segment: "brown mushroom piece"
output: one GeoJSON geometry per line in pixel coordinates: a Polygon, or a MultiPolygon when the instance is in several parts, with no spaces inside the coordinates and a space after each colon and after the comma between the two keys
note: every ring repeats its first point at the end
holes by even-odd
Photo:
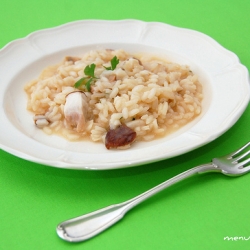
{"type": "Polygon", "coordinates": [[[116,81],[116,75],[114,74],[110,74],[112,75],[108,75],[107,78],[109,81],[109,82],[113,82],[116,81]]]}
{"type": "Polygon", "coordinates": [[[143,66],[142,62],[137,58],[136,57],[132,57],[132,58],[137,60],[139,63],[139,65],[143,66]]]}
{"type": "Polygon", "coordinates": [[[81,58],[79,57],[66,56],[65,59],[65,61],[70,61],[74,63],[77,61],[81,60],[81,58]]]}
{"type": "Polygon", "coordinates": [[[70,92],[66,97],[66,102],[64,108],[64,114],[66,121],[70,126],[75,127],[77,132],[83,132],[85,128],[85,126],[87,119],[87,115],[88,105],[87,98],[84,92],[80,91],[70,92]]]}
{"type": "Polygon", "coordinates": [[[115,129],[110,129],[107,133],[105,139],[105,145],[107,149],[114,148],[118,148],[126,146],[128,146],[133,143],[136,137],[136,132],[130,128],[123,124],[122,125],[118,127],[115,129]]]}

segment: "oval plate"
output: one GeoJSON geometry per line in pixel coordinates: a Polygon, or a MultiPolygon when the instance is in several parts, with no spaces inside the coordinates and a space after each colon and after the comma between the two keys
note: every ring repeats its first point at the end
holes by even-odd
{"type": "Polygon", "coordinates": [[[31,161],[55,167],[77,169],[91,169],[100,170],[130,167],[157,161],[186,153],[213,140],[225,132],[237,121],[248,105],[250,95],[248,70],[239,61],[237,56],[224,48],[211,38],[199,32],[171,26],[163,23],[152,22],[148,23],[136,20],[105,21],[101,20],[84,20],[69,23],[56,27],[35,32],[22,39],[16,40],[6,45],[0,52],[0,73],[1,85],[0,100],[2,108],[0,112],[1,118],[1,125],[0,145],[2,149],[18,157],[31,161]],[[166,137],[150,142],[142,142],[134,144],[130,149],[122,151],[116,150],[107,150],[103,144],[83,141],[79,142],[70,142],[58,136],[48,136],[34,126],[31,115],[26,109],[27,98],[23,88],[26,83],[37,77],[44,68],[62,61],[65,56],[79,56],[90,50],[100,48],[123,49],[131,53],[148,52],[166,57],[168,60],[182,64],[188,64],[193,71],[197,74],[204,88],[203,110],[201,115],[186,126],[166,137]]]}

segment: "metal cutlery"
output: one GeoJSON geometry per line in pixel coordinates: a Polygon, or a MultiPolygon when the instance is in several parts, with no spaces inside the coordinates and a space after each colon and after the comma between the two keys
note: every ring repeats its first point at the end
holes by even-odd
{"type": "Polygon", "coordinates": [[[230,176],[240,176],[249,172],[250,170],[250,149],[249,151],[250,142],[239,149],[225,156],[212,159],[211,163],[209,163],[192,168],[168,180],[133,198],[127,201],[117,204],[112,205],[90,213],[65,221],[59,224],[56,229],[59,237],[67,241],[74,242],[84,241],[100,233],[111,226],[124,217],[125,214],[131,209],[137,205],[155,194],[180,181],[196,174],[211,172],[218,172],[230,176]]]}

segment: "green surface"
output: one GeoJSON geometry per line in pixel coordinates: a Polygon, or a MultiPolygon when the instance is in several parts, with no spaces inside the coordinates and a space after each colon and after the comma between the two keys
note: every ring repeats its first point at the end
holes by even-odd
{"type": "MultiPolygon", "coordinates": [[[[239,249],[250,249],[250,240],[224,240],[224,237],[250,237],[250,206],[249,192],[250,174],[239,178],[231,178],[218,174],[209,174],[191,178],[166,190],[146,201],[128,213],[123,220],[98,236],[85,242],[74,244],[65,242],[58,237],[55,230],[57,224],[66,219],[112,204],[124,201],[191,167],[208,162],[211,158],[225,154],[244,144],[249,138],[250,110],[249,106],[235,125],[226,133],[212,142],[190,153],[160,162],[134,168],[97,172],[56,169],[25,161],[0,150],[0,222],[1,226],[0,250],[60,249],[168,249],[172,250],[187,249],[218,249],[222,250],[239,249]]],[[[0,11],[0,49],[14,39],[21,38],[36,30],[52,27],[71,21],[83,19],[102,19],[113,20],[133,18],[148,21],[158,21],[203,32],[218,41],[221,45],[237,54],[243,64],[250,69],[250,20],[249,16],[250,0],[227,1],[209,0],[178,1],[162,0],[147,1],[143,0],[131,1],[99,0],[85,1],[81,0],[41,1],[2,0],[0,11]]],[[[0,133],[5,133],[1,129],[0,123],[0,133]]]]}

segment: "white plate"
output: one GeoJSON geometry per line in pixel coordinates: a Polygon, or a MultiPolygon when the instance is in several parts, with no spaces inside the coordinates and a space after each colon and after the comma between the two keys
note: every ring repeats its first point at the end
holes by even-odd
{"type": "Polygon", "coordinates": [[[0,95],[1,109],[0,113],[1,119],[0,126],[1,130],[0,143],[2,149],[16,156],[35,162],[55,167],[81,169],[111,169],[128,167],[160,160],[179,155],[201,146],[215,139],[231,127],[239,118],[248,104],[250,95],[248,70],[239,61],[236,55],[224,48],[211,38],[201,33],[186,29],[174,27],[166,24],[153,22],[149,23],[135,20],[105,21],[101,20],[87,20],[73,22],[57,27],[35,32],[24,38],[11,42],[0,51],[0,76],[1,88],[0,95]],[[158,54],[178,63],[188,64],[199,77],[204,87],[204,93],[203,110],[201,115],[191,123],[169,136],[150,142],[135,143],[132,148],[123,151],[113,150],[107,150],[103,144],[97,144],[89,142],[70,142],[56,136],[48,136],[34,127],[31,114],[26,109],[27,100],[23,88],[25,84],[38,76],[43,68],[61,61],[67,55],[80,55],[92,49],[100,48],[121,48],[130,52],[148,52],[158,54]]]}

